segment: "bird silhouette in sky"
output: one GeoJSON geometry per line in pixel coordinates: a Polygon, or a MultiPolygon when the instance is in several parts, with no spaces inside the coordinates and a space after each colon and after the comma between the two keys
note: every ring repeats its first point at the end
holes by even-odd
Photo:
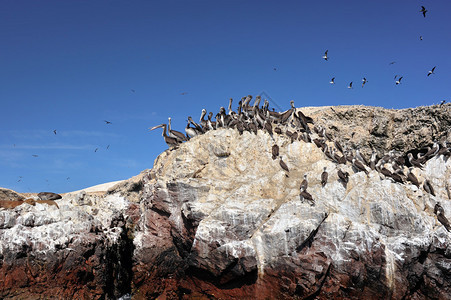
{"type": "Polygon", "coordinates": [[[353,83],[352,80],[348,86],[348,89],[352,89],[352,85],[353,83]]]}
{"type": "Polygon", "coordinates": [[[277,68],[275,67],[272,69],[275,71],[277,71],[277,68]]]}
{"type": "Polygon", "coordinates": [[[187,93],[188,92],[184,92],[180,93],[180,95],[186,95],[187,93]]]}
{"type": "Polygon", "coordinates": [[[367,82],[367,79],[364,77],[362,80],[362,89],[367,82]]]}
{"type": "Polygon", "coordinates": [[[429,71],[428,72],[427,76],[430,76],[432,74],[436,74],[434,73],[436,66],[435,66],[429,71]]]}
{"type": "Polygon", "coordinates": [[[423,36],[421,34],[420,36],[420,40],[422,41],[423,40],[423,36]]]}
{"type": "Polygon", "coordinates": [[[396,82],[395,80],[395,84],[397,85],[400,84],[403,77],[402,75],[401,78],[400,76],[396,82]]]}
{"type": "Polygon", "coordinates": [[[335,82],[335,77],[333,77],[330,82],[330,84],[334,84],[335,82]]]}
{"type": "Polygon", "coordinates": [[[112,122],[105,120],[104,121],[107,125],[112,124],[112,122]]]}
{"type": "Polygon", "coordinates": [[[106,149],[108,150],[110,146],[111,145],[107,145],[106,149]]]}
{"type": "Polygon", "coordinates": [[[133,89],[131,89],[131,92],[135,93],[135,90],[133,89]]]}
{"type": "Polygon", "coordinates": [[[391,65],[392,65],[396,63],[397,62],[393,61],[388,64],[391,65]]]}
{"type": "Polygon", "coordinates": [[[328,53],[328,50],[326,50],[323,56],[321,57],[327,61],[328,59],[328,55],[327,57],[328,53]]]}
{"type": "Polygon", "coordinates": [[[35,154],[31,155],[34,157],[38,157],[39,156],[35,154]]]}
{"type": "Polygon", "coordinates": [[[98,148],[96,148],[95,151],[96,153],[98,150],[98,148]]]}
{"type": "Polygon", "coordinates": [[[426,17],[426,13],[427,11],[424,6],[421,6],[421,8],[420,12],[422,12],[424,17],[426,17]]]}
{"type": "Polygon", "coordinates": [[[56,136],[57,133],[57,130],[53,130],[53,132],[56,136]]]}

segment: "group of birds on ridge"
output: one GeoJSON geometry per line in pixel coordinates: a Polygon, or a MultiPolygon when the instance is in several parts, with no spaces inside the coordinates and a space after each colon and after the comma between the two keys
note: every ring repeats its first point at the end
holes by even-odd
{"type": "MultiPolygon", "coordinates": [[[[446,161],[451,156],[451,146],[445,141],[439,142],[435,141],[432,146],[419,150],[416,159],[410,151],[406,154],[396,153],[393,149],[381,157],[373,150],[370,160],[366,159],[359,149],[354,150],[343,147],[337,138],[333,138],[331,134],[327,132],[325,128],[314,124],[313,119],[294,107],[294,100],[290,101],[291,108],[283,112],[278,112],[269,109],[269,103],[267,99],[260,108],[261,96],[257,96],[252,106],[250,104],[253,96],[249,95],[239,101],[237,112],[232,110],[232,97],[229,101],[228,111],[222,106],[213,121],[213,112],[209,112],[206,120],[207,111],[203,108],[198,124],[189,115],[185,129],[185,133],[171,129],[171,118],[168,118],[168,124],[163,123],[148,129],[153,130],[163,127],[162,136],[171,150],[177,148],[180,144],[206,132],[223,128],[236,129],[241,135],[246,131],[257,135],[258,131],[266,132],[274,139],[274,134],[288,138],[292,143],[297,140],[309,143],[313,143],[320,148],[326,157],[338,166],[337,174],[342,184],[346,186],[349,180],[349,173],[340,169],[340,165],[350,164],[355,172],[364,172],[368,177],[371,170],[377,171],[382,179],[388,179],[400,184],[410,183],[420,188],[420,182],[413,172],[414,167],[422,170],[425,163],[431,158],[443,156],[446,161]]],[[[308,185],[307,174],[300,185],[300,196],[302,200],[308,200],[314,206],[313,196],[307,191],[308,185]]],[[[279,154],[279,146],[274,142],[271,153],[273,161],[279,158],[279,165],[288,175],[290,170],[279,154]]],[[[427,178],[422,184],[424,190],[432,196],[436,195],[433,186],[427,178]]],[[[327,184],[328,176],[327,168],[324,168],[321,177],[321,183],[323,187],[327,184]]],[[[451,200],[451,194],[448,186],[446,186],[448,196],[451,200]]],[[[445,222],[447,230],[451,229],[450,224],[445,222]]]]}
{"type": "MultiPolygon", "coordinates": [[[[396,86],[397,85],[401,84],[401,80],[405,77],[399,75],[395,75],[394,78],[396,86]]],[[[322,57],[325,61],[329,61],[328,51],[327,49],[322,57]]],[[[421,6],[421,10],[420,11],[423,15],[425,18],[426,16],[427,9],[423,6],[421,6]]],[[[428,71],[427,76],[428,77],[433,74],[435,74],[434,72],[436,68],[436,66],[435,66],[430,70],[428,71]]],[[[362,89],[364,86],[368,81],[365,76],[362,79],[362,89]]],[[[353,88],[353,81],[351,81],[346,88],[351,89],[353,88]]],[[[335,77],[331,78],[331,79],[329,83],[331,84],[335,84],[335,77]]],[[[397,62],[393,61],[389,63],[389,65],[393,65],[397,62]]],[[[422,41],[424,36],[420,36],[420,40],[422,41]]]]}

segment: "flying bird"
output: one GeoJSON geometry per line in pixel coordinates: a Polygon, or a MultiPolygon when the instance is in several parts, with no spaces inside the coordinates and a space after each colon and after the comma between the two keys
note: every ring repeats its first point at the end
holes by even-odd
{"type": "Polygon", "coordinates": [[[56,136],[57,133],[57,130],[53,130],[53,132],[56,136]]]}
{"type": "Polygon", "coordinates": [[[108,124],[112,124],[112,122],[105,120],[104,121],[108,126],[108,124]]]}
{"type": "Polygon", "coordinates": [[[423,36],[420,35],[420,40],[422,41],[423,40],[423,36]]]}
{"type": "Polygon", "coordinates": [[[428,72],[427,76],[430,76],[432,74],[436,74],[434,73],[436,66],[435,66],[429,71],[428,72]]]}
{"type": "Polygon", "coordinates": [[[330,82],[330,84],[334,84],[335,82],[335,77],[333,77],[330,82]]]}
{"type": "Polygon", "coordinates": [[[187,93],[188,92],[184,92],[180,93],[180,95],[186,95],[187,93]]]}
{"type": "Polygon", "coordinates": [[[348,89],[352,89],[352,83],[354,82],[350,82],[349,86],[348,84],[348,89]]]}
{"type": "Polygon", "coordinates": [[[396,85],[400,84],[403,77],[402,75],[401,77],[399,77],[397,81],[395,83],[396,85]]]}
{"type": "Polygon", "coordinates": [[[392,65],[396,63],[397,62],[393,61],[388,64],[391,65],[392,65]]]}
{"type": "Polygon", "coordinates": [[[439,106],[440,107],[447,102],[445,101],[447,100],[442,100],[439,106]]]}
{"type": "Polygon", "coordinates": [[[111,145],[107,145],[106,149],[108,150],[110,146],[111,145]]]}
{"type": "Polygon", "coordinates": [[[327,57],[328,51],[329,50],[326,50],[322,58],[326,60],[327,62],[328,59],[328,55],[327,57]]]}
{"type": "Polygon", "coordinates": [[[426,17],[426,13],[427,11],[424,6],[421,6],[421,8],[420,12],[422,12],[424,17],[426,17]]]}
{"type": "Polygon", "coordinates": [[[362,89],[367,82],[367,79],[364,77],[362,80],[362,89]]]}
{"type": "Polygon", "coordinates": [[[275,67],[272,69],[275,71],[277,71],[277,68],[275,67]]]}
{"type": "Polygon", "coordinates": [[[39,156],[35,154],[31,155],[34,157],[38,157],[39,156]]]}
{"type": "Polygon", "coordinates": [[[98,148],[96,148],[95,151],[96,153],[98,150],[98,148]]]}
{"type": "Polygon", "coordinates": [[[131,89],[131,92],[135,93],[135,90],[133,89],[131,89]]]}

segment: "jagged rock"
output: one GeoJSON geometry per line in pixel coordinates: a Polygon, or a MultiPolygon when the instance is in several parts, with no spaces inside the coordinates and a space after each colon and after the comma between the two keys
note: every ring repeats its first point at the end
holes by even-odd
{"type": "MultiPolygon", "coordinates": [[[[350,163],[338,165],[329,158],[314,144],[289,138],[285,135],[258,130],[257,134],[230,129],[218,129],[195,137],[172,150],[167,150],[157,157],[152,170],[147,170],[131,180],[117,183],[99,192],[88,189],[84,192],[64,194],[57,207],[38,202],[0,210],[0,298],[76,298],[92,299],[130,297],[134,299],[178,298],[243,299],[405,299],[448,299],[451,292],[451,235],[437,219],[434,208],[439,201],[446,217],[450,218],[451,204],[446,187],[451,184],[451,160],[441,156],[427,160],[422,170],[414,168],[413,172],[420,182],[430,181],[435,190],[435,197],[410,183],[400,184],[384,177],[376,170],[369,170],[368,176],[363,172],[355,172],[350,163]],[[315,202],[314,207],[301,199],[299,187],[305,173],[309,181],[308,190],[315,202]],[[271,149],[274,144],[279,145],[279,152],[290,171],[284,171],[277,160],[273,160],[271,149]],[[347,184],[339,180],[337,169],[350,173],[347,184]],[[321,186],[321,174],[325,167],[329,173],[326,186],[321,186]]],[[[361,106],[345,107],[306,108],[301,110],[325,128],[347,148],[359,147],[367,157],[372,146],[381,155],[394,148],[403,153],[431,144],[433,139],[450,138],[450,105],[394,111],[361,106]]]]}

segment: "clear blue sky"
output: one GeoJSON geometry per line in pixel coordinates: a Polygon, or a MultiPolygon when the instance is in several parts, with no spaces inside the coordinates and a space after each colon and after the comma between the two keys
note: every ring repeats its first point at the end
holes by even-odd
{"type": "Polygon", "coordinates": [[[148,132],[148,128],[166,121],[172,116],[174,128],[182,132],[189,114],[197,121],[202,108],[216,113],[220,106],[227,106],[230,96],[234,99],[234,109],[241,97],[249,94],[256,95],[264,91],[283,109],[287,109],[292,98],[297,106],[347,105],[360,104],[390,108],[402,108],[433,104],[450,99],[451,39],[451,1],[356,1],[163,1],[41,1],[1,0],[0,7],[0,186],[23,192],[53,191],[62,193],[111,181],[129,178],[152,166],[156,156],[167,148],[160,131],[148,132]],[[403,76],[402,85],[395,86],[393,78],[396,73],[403,76]],[[428,11],[425,19],[419,11],[422,4],[428,11]],[[326,62],[321,57],[328,48],[330,60],[326,62]],[[427,77],[427,71],[437,65],[434,75],[427,77]],[[361,77],[367,77],[368,83],[361,89],[361,77]],[[354,81],[354,90],[346,89],[350,81],[354,81]],[[336,77],[336,85],[329,85],[331,77],[336,77]]]}

